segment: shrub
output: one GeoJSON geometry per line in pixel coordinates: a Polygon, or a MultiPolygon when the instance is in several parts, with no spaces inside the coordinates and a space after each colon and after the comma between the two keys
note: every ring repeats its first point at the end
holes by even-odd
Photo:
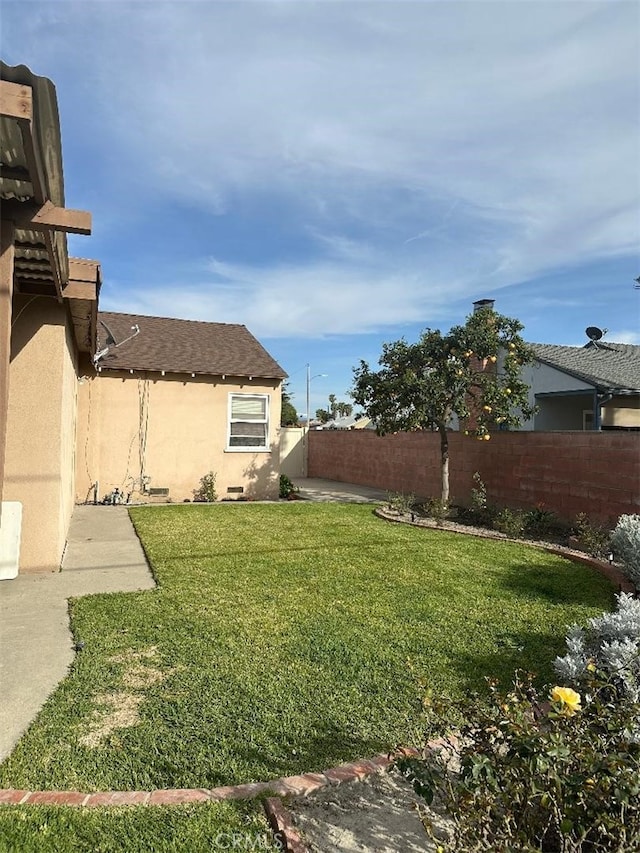
{"type": "Polygon", "coordinates": [[[619,519],[616,527],[611,537],[611,545],[614,555],[623,565],[624,571],[637,588],[640,588],[640,514],[622,515],[619,519]]]}
{"type": "Polygon", "coordinates": [[[279,498],[286,499],[290,497],[290,495],[298,491],[297,487],[293,483],[287,475],[281,474],[279,481],[279,498]]]}
{"type": "Polygon", "coordinates": [[[409,492],[409,494],[389,492],[387,495],[387,500],[389,508],[401,514],[405,514],[410,512],[415,503],[415,496],[409,492]]]}
{"type": "Polygon", "coordinates": [[[498,512],[493,522],[495,529],[512,538],[517,538],[521,536],[525,528],[525,513],[520,510],[505,508],[498,512]]]}
{"type": "MultiPolygon", "coordinates": [[[[640,708],[630,700],[611,702],[608,682],[598,673],[591,674],[582,694],[560,685],[541,693],[534,687],[531,675],[517,673],[511,690],[504,694],[491,682],[489,701],[425,703],[425,736],[444,735],[442,747],[425,747],[420,758],[401,756],[398,766],[429,805],[434,801],[451,816],[447,850],[466,851],[577,853],[612,851],[627,853],[637,851],[640,834],[640,741],[633,733],[640,708]],[[455,709],[465,719],[457,740],[445,734],[443,722],[455,709]]],[[[438,846],[441,842],[426,810],[422,810],[423,823],[438,846]]]]}
{"type": "Polygon", "coordinates": [[[567,654],[563,657],[557,657],[554,663],[555,672],[568,682],[578,686],[589,680],[591,671],[598,671],[608,678],[618,693],[640,703],[640,602],[628,593],[618,593],[617,598],[617,610],[589,620],[586,629],[574,624],[569,629],[567,635],[567,654]]]}
{"type": "Polygon", "coordinates": [[[540,535],[556,532],[560,526],[560,522],[553,511],[545,509],[544,504],[538,503],[534,508],[524,513],[524,521],[525,531],[540,535]]]}
{"type": "Polygon", "coordinates": [[[218,496],[215,487],[216,475],[212,470],[201,478],[199,488],[193,490],[194,500],[196,502],[205,502],[210,503],[216,501],[218,496]]]}
{"type": "Polygon", "coordinates": [[[471,489],[470,496],[470,508],[473,512],[482,513],[487,510],[487,493],[485,484],[481,478],[480,473],[476,471],[473,475],[473,479],[476,487],[471,489]]]}
{"type": "Polygon", "coordinates": [[[424,505],[424,511],[427,516],[434,519],[438,525],[446,518],[449,513],[449,506],[443,502],[441,498],[432,497],[427,500],[424,505]]]}
{"type": "Polygon", "coordinates": [[[593,524],[586,513],[581,513],[576,516],[574,530],[575,534],[578,539],[581,546],[585,551],[593,556],[597,557],[605,555],[610,550],[610,540],[611,532],[602,526],[593,524]]]}

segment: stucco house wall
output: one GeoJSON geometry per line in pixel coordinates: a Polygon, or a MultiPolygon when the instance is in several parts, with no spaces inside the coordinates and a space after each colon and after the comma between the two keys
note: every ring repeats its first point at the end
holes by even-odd
{"type": "Polygon", "coordinates": [[[93,497],[93,486],[97,481],[100,500],[115,488],[132,493],[131,501],[149,499],[141,490],[140,476],[148,475],[150,488],[168,488],[170,500],[176,502],[192,499],[201,477],[212,470],[216,473],[216,488],[219,498],[277,499],[279,486],[279,431],[281,396],[279,380],[254,379],[183,374],[162,375],[158,372],[110,371],[85,375],[79,386],[76,501],[82,502],[93,497]],[[267,395],[269,418],[269,451],[228,449],[229,396],[233,393],[267,395]],[[242,486],[243,492],[227,492],[242,486]]]}
{"type": "Polygon", "coordinates": [[[53,300],[15,295],[14,300],[11,358],[9,374],[9,396],[4,491],[4,500],[22,502],[23,508],[20,565],[20,572],[52,571],[60,567],[75,496],[76,368],[75,347],[66,308],[53,300]]]}
{"type": "Polygon", "coordinates": [[[594,399],[594,390],[593,386],[564,372],[544,363],[537,361],[523,367],[522,374],[523,381],[529,384],[529,404],[538,406],[539,410],[537,414],[522,425],[521,430],[541,430],[545,431],[562,430],[583,430],[583,409],[593,409],[594,399]],[[559,395],[547,397],[536,397],[541,393],[559,395]]]}
{"type": "Polygon", "coordinates": [[[640,398],[620,395],[615,397],[608,403],[602,407],[602,418],[601,422],[603,428],[615,427],[636,428],[640,427],[640,398]]]}

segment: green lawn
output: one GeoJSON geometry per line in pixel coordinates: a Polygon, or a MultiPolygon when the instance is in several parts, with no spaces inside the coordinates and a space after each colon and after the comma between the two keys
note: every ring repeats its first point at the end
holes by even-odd
{"type": "Polygon", "coordinates": [[[156,591],[92,596],[72,602],[73,632],[87,646],[0,772],[1,786],[90,790],[212,786],[259,780],[324,768],[409,741],[420,697],[416,679],[424,679],[435,692],[462,696],[472,689],[483,689],[486,674],[508,679],[516,666],[535,669],[543,681],[552,678],[551,661],[563,648],[564,628],[612,607],[613,591],[606,581],[587,568],[523,545],[386,523],[373,516],[371,506],[303,503],[157,507],[130,511],[160,586],[156,591]]]}
{"type": "Polygon", "coordinates": [[[0,806],[0,853],[151,853],[211,853],[215,851],[277,851],[277,847],[273,844],[267,823],[258,805],[217,803],[213,804],[164,807],[127,807],[88,809],[49,806],[17,807],[0,806]]]}

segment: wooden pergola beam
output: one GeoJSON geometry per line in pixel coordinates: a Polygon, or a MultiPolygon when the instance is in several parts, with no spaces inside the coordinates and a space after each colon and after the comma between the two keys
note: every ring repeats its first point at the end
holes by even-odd
{"type": "Polygon", "coordinates": [[[7,81],[0,81],[0,114],[4,117],[12,118],[22,122],[31,122],[33,117],[33,101],[32,90],[30,86],[12,83],[7,81]]]}
{"type": "Polygon", "coordinates": [[[59,231],[87,235],[91,235],[91,212],[57,207],[50,201],[46,201],[42,204],[9,200],[3,203],[2,210],[3,218],[12,220],[17,228],[38,231],[59,231]]]}
{"type": "Polygon", "coordinates": [[[0,164],[0,178],[22,183],[30,183],[31,179],[28,170],[22,167],[14,167],[0,164]]]}

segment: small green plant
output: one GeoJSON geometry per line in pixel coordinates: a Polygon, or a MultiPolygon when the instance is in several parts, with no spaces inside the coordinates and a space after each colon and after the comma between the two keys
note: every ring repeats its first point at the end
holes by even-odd
{"type": "Polygon", "coordinates": [[[389,509],[394,510],[400,514],[410,513],[415,503],[415,496],[410,493],[406,494],[402,493],[388,492],[387,495],[387,500],[389,509]]]}
{"type": "Polygon", "coordinates": [[[424,510],[427,516],[433,518],[438,525],[449,515],[449,507],[439,498],[432,497],[427,500],[424,505],[424,510]]]}
{"type": "Polygon", "coordinates": [[[288,499],[292,494],[296,493],[298,489],[287,475],[281,474],[279,481],[279,497],[282,499],[288,499]]]}
{"type": "Polygon", "coordinates": [[[542,535],[554,532],[559,528],[559,519],[553,511],[546,509],[544,503],[540,502],[532,509],[527,511],[524,516],[524,520],[525,530],[538,535],[542,535]]]}
{"type": "Polygon", "coordinates": [[[576,516],[574,528],[574,532],[582,549],[593,556],[597,557],[601,557],[609,553],[610,547],[611,531],[599,525],[593,524],[586,513],[581,513],[576,516]]]}
{"type": "Polygon", "coordinates": [[[493,522],[495,529],[511,538],[519,538],[522,534],[525,528],[525,513],[521,510],[505,508],[498,512],[493,522]]]}
{"type": "Polygon", "coordinates": [[[516,673],[512,688],[505,694],[491,681],[489,702],[474,695],[470,701],[460,702],[427,699],[423,704],[427,744],[421,757],[400,756],[399,767],[428,805],[436,800],[452,818],[448,838],[437,837],[427,811],[423,811],[423,824],[438,846],[447,841],[447,851],[493,851],[499,853],[545,851],[549,853],[631,853],[637,851],[640,834],[640,742],[637,725],[640,706],[622,695],[612,701],[612,684],[601,672],[592,672],[582,692],[558,684],[539,692],[530,674],[516,673]],[[456,712],[464,721],[456,738],[447,733],[447,721],[456,712]],[[438,747],[428,746],[435,736],[442,738],[438,747]]]}
{"type": "Polygon", "coordinates": [[[486,486],[481,477],[480,473],[476,471],[473,475],[473,480],[476,485],[475,488],[471,488],[470,499],[470,509],[474,512],[479,514],[485,512],[487,509],[487,493],[486,486]]]}
{"type": "Polygon", "coordinates": [[[212,503],[216,501],[218,496],[215,487],[216,475],[212,470],[201,478],[199,488],[193,490],[194,500],[196,502],[201,502],[212,503]]]}

